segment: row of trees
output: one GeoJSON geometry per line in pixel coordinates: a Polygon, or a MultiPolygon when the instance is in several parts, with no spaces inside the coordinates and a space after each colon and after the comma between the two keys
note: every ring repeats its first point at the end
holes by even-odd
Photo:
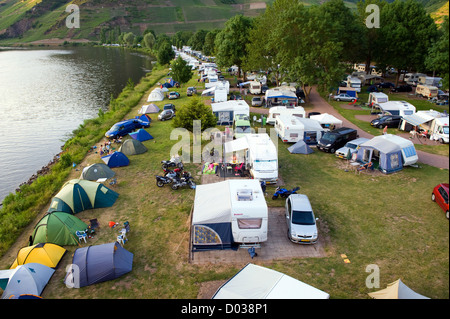
{"type": "Polygon", "coordinates": [[[442,76],[445,88],[449,87],[449,25],[448,16],[439,28],[420,3],[415,0],[396,0],[391,3],[379,0],[369,0],[357,2],[357,10],[353,11],[346,6],[343,0],[331,0],[321,5],[308,7],[298,0],[275,0],[262,14],[254,18],[237,15],[227,21],[223,29],[188,31],[179,31],[170,37],[164,34],[156,35],[152,30],[148,30],[141,36],[135,36],[131,33],[120,33],[119,40],[125,45],[140,45],[155,52],[161,65],[168,63],[173,55],[171,44],[179,48],[186,45],[207,55],[215,56],[217,64],[221,67],[236,65],[243,71],[263,70],[270,72],[277,82],[282,80],[301,83],[304,87],[316,85],[324,92],[336,86],[355,63],[365,62],[367,71],[373,62],[382,70],[391,67],[403,72],[427,72],[442,76]],[[379,10],[379,28],[370,27],[366,21],[371,12],[366,12],[367,5],[375,5],[379,10]]]}

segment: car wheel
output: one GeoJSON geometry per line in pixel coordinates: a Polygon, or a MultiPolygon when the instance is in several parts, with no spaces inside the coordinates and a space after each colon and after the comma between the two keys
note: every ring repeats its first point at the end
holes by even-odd
{"type": "Polygon", "coordinates": [[[331,148],[330,151],[330,153],[334,154],[335,153],[335,149],[333,148],[331,148]]]}
{"type": "Polygon", "coordinates": [[[379,130],[380,129],[383,129],[383,125],[378,125],[379,130]]]}
{"type": "Polygon", "coordinates": [[[338,98],[335,100],[339,102],[341,100],[338,98]]]}
{"type": "Polygon", "coordinates": [[[432,201],[435,201],[435,195],[436,194],[432,193],[431,198],[432,201]]]}

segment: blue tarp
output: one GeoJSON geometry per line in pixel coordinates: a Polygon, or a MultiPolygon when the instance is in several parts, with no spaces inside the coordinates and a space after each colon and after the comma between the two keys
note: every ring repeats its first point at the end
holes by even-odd
{"type": "Polygon", "coordinates": [[[111,168],[125,166],[129,165],[129,160],[126,156],[126,155],[121,152],[117,151],[113,153],[102,157],[100,158],[111,168]]]}
{"type": "Polygon", "coordinates": [[[72,264],[77,266],[71,268],[66,275],[65,283],[77,288],[115,279],[131,271],[132,270],[133,254],[116,242],[86,247],[77,249],[74,254],[72,264]]]}
{"type": "Polygon", "coordinates": [[[144,141],[148,140],[153,139],[153,136],[148,133],[145,129],[141,129],[136,132],[130,133],[129,134],[132,138],[137,140],[141,142],[144,141]]]}

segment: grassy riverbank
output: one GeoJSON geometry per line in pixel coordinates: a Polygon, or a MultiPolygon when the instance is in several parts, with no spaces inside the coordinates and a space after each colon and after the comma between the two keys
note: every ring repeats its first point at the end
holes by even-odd
{"type": "MultiPolygon", "coordinates": [[[[448,180],[448,171],[424,165],[419,168],[407,168],[395,174],[385,175],[377,172],[356,174],[348,170],[345,160],[341,160],[330,154],[317,151],[310,155],[290,154],[286,148],[290,145],[279,142],[280,176],[288,189],[300,185],[301,192],[308,195],[319,221],[320,235],[325,241],[326,258],[298,258],[263,262],[257,258],[248,260],[283,272],[329,293],[332,298],[368,298],[367,293],[375,290],[366,287],[367,265],[376,264],[380,270],[380,288],[400,278],[411,288],[431,298],[449,298],[449,223],[441,209],[430,200],[431,189],[438,183],[448,180]],[[340,254],[346,254],[352,263],[345,264],[340,254]]],[[[194,198],[194,191],[186,188],[174,191],[167,187],[157,188],[154,175],[161,174],[160,161],[169,157],[169,151],[178,140],[171,140],[172,122],[159,122],[156,115],[151,115],[152,123],[148,130],[155,139],[143,142],[148,149],[146,153],[130,157],[130,166],[115,168],[118,183],[114,188],[120,195],[113,207],[86,211],[76,215],[83,220],[98,218],[101,227],[97,235],[87,243],[93,245],[114,241],[118,231],[107,226],[109,221],[130,222],[131,228],[125,248],[134,254],[132,272],[116,280],[77,289],[68,289],[63,283],[65,268],[70,262],[76,247],[67,247],[68,251],[43,294],[44,298],[57,299],[97,298],[110,299],[126,298],[143,299],[196,298],[204,284],[230,278],[244,265],[227,263],[195,265],[188,262],[190,213],[194,198]]],[[[195,78],[178,90],[182,94],[180,99],[172,101],[180,109],[192,99],[184,94],[187,86],[195,86],[202,91],[195,78]]],[[[134,117],[141,105],[145,104],[148,90],[128,109],[122,117],[134,117]]],[[[79,168],[101,161],[99,154],[90,151],[79,164],[79,168]]],[[[185,166],[200,184],[201,163],[190,163],[185,166]]],[[[16,250],[11,249],[0,261],[0,269],[4,269],[13,261],[16,250]]],[[[103,125],[96,140],[85,145],[102,144],[105,128],[103,125]]],[[[79,177],[80,172],[68,166],[66,179],[79,177]]],[[[283,206],[283,200],[275,201],[267,196],[268,206],[283,206]]],[[[152,74],[155,79],[163,77],[168,70],[155,70],[152,74]]],[[[131,98],[139,88],[122,93],[131,98]]],[[[50,202],[42,199],[42,209],[50,202]]],[[[26,242],[27,234],[21,237],[21,242],[26,242]]],[[[156,102],[160,107],[169,101],[156,102]]],[[[273,193],[274,187],[270,186],[267,193],[273,193]]],[[[122,103],[112,103],[116,108],[122,103]]],[[[201,97],[206,103],[209,97],[201,97]]]]}

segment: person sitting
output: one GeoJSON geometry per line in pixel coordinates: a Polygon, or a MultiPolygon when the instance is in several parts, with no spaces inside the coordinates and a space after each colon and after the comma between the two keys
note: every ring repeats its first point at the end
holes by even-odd
{"type": "Polygon", "coordinates": [[[372,168],[373,164],[372,162],[367,162],[369,163],[366,163],[362,165],[358,168],[358,171],[364,170],[368,170],[368,169],[372,168]]]}

